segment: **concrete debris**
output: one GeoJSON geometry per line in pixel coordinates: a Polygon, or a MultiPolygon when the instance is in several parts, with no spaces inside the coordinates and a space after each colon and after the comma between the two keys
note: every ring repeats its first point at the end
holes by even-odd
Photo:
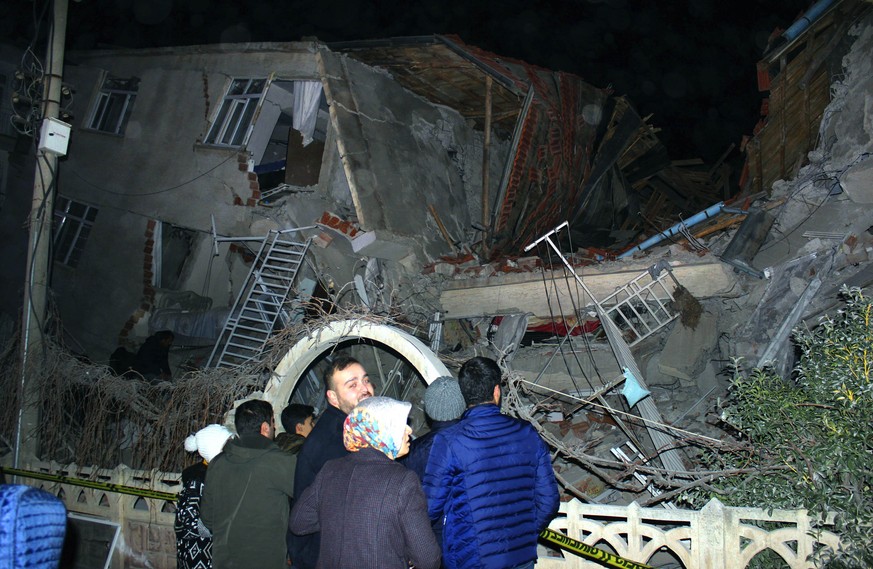
{"type": "Polygon", "coordinates": [[[716,346],[718,333],[718,319],[716,315],[704,311],[700,316],[697,327],[692,329],[683,325],[681,321],[675,324],[664,346],[659,365],[659,370],[662,374],[678,378],[687,384],[691,385],[695,383],[695,377],[702,372],[708,361],[709,355],[716,346]]]}
{"type": "Polygon", "coordinates": [[[662,352],[659,352],[652,355],[649,359],[644,372],[647,384],[651,388],[675,389],[681,386],[679,377],[667,374],[661,371],[660,363],[662,352]]]}
{"type": "MultiPolygon", "coordinates": [[[[853,202],[861,204],[873,204],[873,160],[868,159],[849,167],[840,178],[840,186],[846,193],[853,202]]],[[[872,101],[873,97],[868,96],[872,101]]]]}
{"type": "Polygon", "coordinates": [[[360,255],[368,257],[398,261],[411,254],[412,254],[412,248],[404,243],[402,239],[379,230],[373,230],[356,234],[351,240],[352,248],[354,252],[360,255]]]}
{"type": "MultiPolygon", "coordinates": [[[[700,321],[694,326],[680,319],[635,347],[633,353],[664,422],[716,440],[730,440],[713,411],[728,389],[731,362],[737,359],[746,370],[768,358],[786,377],[791,373],[793,352],[785,346],[795,325],[814,326],[822,316],[839,309],[839,286],[873,286],[873,227],[873,160],[873,98],[869,95],[873,81],[873,18],[868,10],[859,16],[856,2],[846,12],[861,21],[848,32],[855,41],[843,59],[844,73],[832,88],[833,98],[814,96],[808,100],[822,110],[820,115],[787,122],[773,102],[767,122],[745,146],[751,168],[770,164],[745,180],[750,198],[736,202],[745,213],[752,205],[767,213],[753,247],[737,256],[756,271],[733,271],[719,260],[746,216],[722,213],[693,234],[704,249],[685,247],[682,241],[665,243],[646,251],[645,264],[668,259],[680,284],[700,306],[700,321]],[[792,130],[803,131],[808,123],[821,134],[812,141],[799,139],[792,130]],[[774,137],[787,132],[790,139],[773,146],[774,137]],[[773,157],[780,148],[786,152],[783,162],[773,157]],[[754,162],[769,156],[769,162],[754,162]]],[[[556,291],[574,289],[565,272],[545,266],[529,274],[499,273],[487,278],[456,276],[443,284],[440,300],[447,314],[462,318],[526,310],[541,318],[559,318],[585,309],[572,303],[572,292],[553,294],[551,304],[543,300],[556,291]]],[[[512,363],[530,383],[585,397],[610,383],[616,371],[603,335],[591,332],[550,347],[522,345],[512,363]]],[[[577,417],[586,403],[549,395],[567,419],[558,431],[560,444],[595,460],[609,457],[609,449],[626,443],[626,433],[617,424],[608,426],[577,417]]],[[[641,264],[641,260],[619,262],[603,259],[597,264],[574,263],[572,267],[590,289],[604,292],[622,285],[641,264]]],[[[770,80],[771,93],[794,97],[803,95],[794,84],[808,66],[822,66],[815,56],[833,42],[826,38],[809,39],[808,54],[799,56],[770,80]]],[[[555,469],[574,488],[589,487],[591,500],[606,499],[625,503],[646,497],[642,485],[633,490],[617,485],[608,498],[597,498],[577,464],[561,459],[555,469]]],[[[809,73],[804,88],[826,93],[815,73],[809,73]]],[[[603,397],[615,409],[621,409],[621,401],[613,389],[603,397]]],[[[529,395],[537,400],[544,395],[532,387],[529,395]]],[[[555,422],[546,427],[555,433],[555,422]]]]}
{"type": "Polygon", "coordinates": [[[708,361],[701,372],[696,376],[696,383],[698,391],[702,396],[713,392],[719,389],[722,385],[720,381],[714,364],[712,361],[708,361]]]}
{"type": "MultiPolygon", "coordinates": [[[[708,418],[729,384],[728,363],[737,358],[747,367],[772,359],[788,376],[792,351],[785,348],[795,323],[814,327],[816,319],[839,308],[838,287],[873,285],[873,56],[873,16],[860,2],[849,2],[828,17],[859,22],[850,28],[817,21],[794,43],[774,49],[759,64],[760,87],[771,92],[754,135],[742,144],[747,159],[740,193],[727,205],[729,167],[722,161],[711,169],[695,160],[670,161],[651,126],[626,101],[571,77],[507,60],[443,36],[399,50],[364,43],[341,54],[321,47],[314,59],[307,49],[294,56],[307,64],[299,70],[271,51],[263,76],[321,76],[327,104],[319,119],[323,134],[317,192],[294,196],[294,207],[265,209],[249,152],[240,152],[214,167],[230,194],[248,188],[226,208],[213,197],[211,180],[172,171],[167,181],[127,171],[104,184],[140,190],[176,184],[180,178],[209,184],[209,198],[182,212],[178,202],[142,193],[144,214],[110,200],[105,207],[119,213],[111,226],[92,235],[138,253],[145,230],[148,244],[143,253],[113,273],[125,286],[94,272],[92,281],[62,283],[67,272],[58,271],[58,299],[62,302],[81,290],[114,300],[97,322],[89,303],[67,309],[66,321],[116,333],[107,322],[125,322],[122,335],[146,328],[155,295],[156,228],[179,233],[163,268],[178,275],[173,286],[192,289],[213,266],[216,244],[195,234],[246,234],[249,227],[301,227],[314,223],[315,262],[303,267],[330,308],[378,306],[419,331],[439,319],[443,328],[440,355],[451,369],[470,356],[487,354],[511,364],[515,402],[556,448],[555,470],[576,495],[627,502],[646,495],[637,474],[655,475],[678,487],[693,476],[694,459],[651,433],[704,437],[715,444],[731,437],[708,418]],[[578,276],[594,299],[605,299],[659,262],[669,264],[678,286],[629,307],[640,318],[657,303],[673,303],[680,316],[637,344],[627,359],[604,333],[616,319],[599,320],[591,300],[580,301],[578,276]],[[493,103],[499,116],[489,164],[480,164],[484,134],[475,128],[484,101],[466,99],[481,82],[483,69],[499,69],[506,75],[493,103]],[[583,237],[560,265],[549,252],[532,256],[524,248],[561,222],[569,215],[568,241],[583,237]],[[639,215],[677,230],[629,260],[615,257],[634,248],[598,249],[603,242],[618,238],[628,247],[643,231],[639,215]],[[657,405],[658,421],[627,405],[620,394],[624,370],[635,365],[651,394],[641,405],[657,405]],[[821,61],[835,46],[826,30],[843,30],[852,41],[838,74],[821,61]],[[490,228],[480,224],[482,170],[506,182],[485,195],[497,205],[490,228]],[[630,466],[617,462],[609,450],[631,442],[645,457],[630,466]],[[601,125],[584,121],[583,102],[611,111],[601,125]],[[652,466],[668,453],[682,454],[678,468],[652,466]],[[693,230],[676,220],[711,210],[693,230]],[[530,326],[544,318],[554,325],[550,334],[530,326]],[[412,65],[431,56],[454,65],[412,65]],[[442,86],[456,105],[434,101],[442,86]],[[178,261],[196,250],[196,268],[178,261]],[[507,317],[495,338],[492,327],[497,316],[507,317]],[[123,289],[132,296],[121,303],[114,293],[123,289]]],[[[250,272],[252,251],[229,245],[220,277],[203,287],[212,299],[224,296],[250,272]]],[[[104,175],[106,157],[92,149],[68,160],[95,180],[104,175]]],[[[92,69],[112,68],[104,54],[83,55],[85,63],[72,69],[83,86],[92,69]]],[[[71,196],[89,203],[89,188],[70,179],[71,196]]],[[[398,381],[392,395],[418,397],[398,381]]],[[[184,81],[201,73],[177,73],[184,81]]],[[[199,196],[196,184],[183,191],[199,196]]],[[[313,380],[312,394],[324,395],[313,380]]],[[[142,91],[136,104],[149,101],[142,91]]]]}

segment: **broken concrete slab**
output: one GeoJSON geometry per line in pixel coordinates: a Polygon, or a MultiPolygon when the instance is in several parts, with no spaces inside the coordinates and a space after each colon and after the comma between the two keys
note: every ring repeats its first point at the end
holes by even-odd
{"type": "Polygon", "coordinates": [[[680,381],[677,377],[660,372],[660,354],[654,354],[647,362],[645,374],[645,381],[649,387],[654,387],[673,388],[678,387],[680,381]]]}
{"type": "MultiPolygon", "coordinates": [[[[455,280],[444,283],[440,299],[446,318],[476,318],[491,315],[530,312],[539,317],[574,314],[579,303],[576,291],[577,284],[572,275],[567,275],[562,271],[549,271],[542,273],[507,274],[486,278],[455,280]],[[543,285],[544,280],[550,283],[548,295],[543,285]]],[[[729,266],[710,257],[691,261],[671,261],[670,265],[676,280],[698,299],[737,294],[736,286],[737,277],[729,266]]],[[[645,264],[637,263],[617,263],[580,267],[575,270],[594,296],[600,299],[605,298],[651,266],[650,262],[645,264]]]]}
{"type": "Polygon", "coordinates": [[[696,377],[704,368],[710,356],[711,351],[715,348],[718,336],[718,317],[710,312],[703,312],[695,329],[691,329],[677,322],[664,347],[659,364],[659,371],[664,374],[676,377],[684,382],[692,384],[696,381],[696,377]]]}
{"type": "Polygon", "coordinates": [[[379,230],[373,230],[357,233],[351,240],[352,248],[355,253],[363,256],[372,257],[397,261],[407,256],[412,253],[412,248],[402,241],[405,240],[395,236],[388,232],[379,230]]]}
{"type": "Polygon", "coordinates": [[[721,386],[715,367],[710,360],[704,367],[704,369],[696,376],[696,380],[698,391],[701,396],[708,394],[711,391],[721,386]]]}
{"type": "Polygon", "coordinates": [[[553,395],[555,391],[565,392],[575,397],[587,397],[607,384],[621,377],[621,371],[609,344],[594,343],[570,340],[563,346],[552,344],[542,344],[521,349],[513,356],[511,368],[529,382],[525,387],[540,395],[553,395]]]}
{"type": "Polygon", "coordinates": [[[840,185],[853,202],[863,204],[873,204],[873,161],[869,159],[852,166],[840,177],[839,181],[840,185]]]}
{"type": "MultiPolygon", "coordinates": [[[[316,55],[332,126],[337,134],[336,140],[357,220],[363,230],[384,229],[398,236],[416,239],[418,248],[431,260],[449,252],[450,248],[434,225],[427,204],[433,204],[450,235],[461,236],[469,225],[475,207],[467,202],[464,174],[458,167],[453,157],[469,155],[481,156],[481,142],[461,114],[449,107],[432,105],[425,99],[405,89],[389,74],[350,57],[322,49],[316,55]]],[[[495,164],[500,164],[509,147],[496,142],[490,147],[495,164]]]]}

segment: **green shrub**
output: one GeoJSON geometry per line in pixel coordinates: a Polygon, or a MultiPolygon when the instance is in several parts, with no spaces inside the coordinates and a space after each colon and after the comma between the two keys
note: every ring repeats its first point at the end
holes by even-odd
{"type": "Polygon", "coordinates": [[[723,419],[739,431],[741,441],[746,443],[729,452],[714,451],[705,455],[709,466],[726,470],[743,470],[740,475],[723,478],[714,485],[716,492],[697,490],[686,493],[685,499],[699,506],[714,493],[727,505],[772,508],[807,508],[813,517],[835,514],[833,531],[841,536],[844,547],[838,553],[819,553],[816,564],[827,567],[873,567],[871,522],[873,518],[873,440],[870,435],[873,424],[873,320],[873,304],[857,289],[843,289],[847,307],[834,318],[823,322],[811,331],[795,331],[794,338],[801,353],[794,379],[783,379],[769,368],[753,370],[747,377],[736,367],[730,398],[723,405],[723,419]]]}

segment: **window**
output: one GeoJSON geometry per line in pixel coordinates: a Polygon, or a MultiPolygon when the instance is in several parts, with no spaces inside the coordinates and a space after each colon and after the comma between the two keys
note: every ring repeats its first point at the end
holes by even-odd
{"type": "Polygon", "coordinates": [[[122,79],[107,75],[104,80],[88,122],[88,128],[119,135],[123,134],[129,118],[138,89],[139,78],[122,79]]]}
{"type": "Polygon", "coordinates": [[[78,263],[97,214],[97,208],[76,202],[58,195],[54,215],[54,233],[53,237],[54,255],[54,260],[67,266],[75,268],[78,263]]]}
{"type": "Polygon", "coordinates": [[[231,147],[238,147],[243,145],[259,103],[262,97],[267,79],[234,79],[225,97],[213,123],[204,141],[207,144],[231,147]]]}

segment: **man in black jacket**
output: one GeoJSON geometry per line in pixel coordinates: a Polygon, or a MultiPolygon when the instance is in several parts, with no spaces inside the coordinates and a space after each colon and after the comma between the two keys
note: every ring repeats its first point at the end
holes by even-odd
{"type": "MultiPolygon", "coordinates": [[[[294,499],[299,499],[305,489],[314,481],[315,477],[327,461],[336,458],[340,458],[348,454],[343,443],[343,424],[349,412],[361,401],[373,395],[373,389],[368,375],[358,360],[347,356],[339,356],[332,361],[330,367],[324,372],[324,380],[328,405],[304,443],[297,459],[297,465],[294,480],[294,499]]],[[[292,543],[292,564],[295,569],[315,569],[320,545],[319,533],[303,536],[296,536],[292,543]]]]}

